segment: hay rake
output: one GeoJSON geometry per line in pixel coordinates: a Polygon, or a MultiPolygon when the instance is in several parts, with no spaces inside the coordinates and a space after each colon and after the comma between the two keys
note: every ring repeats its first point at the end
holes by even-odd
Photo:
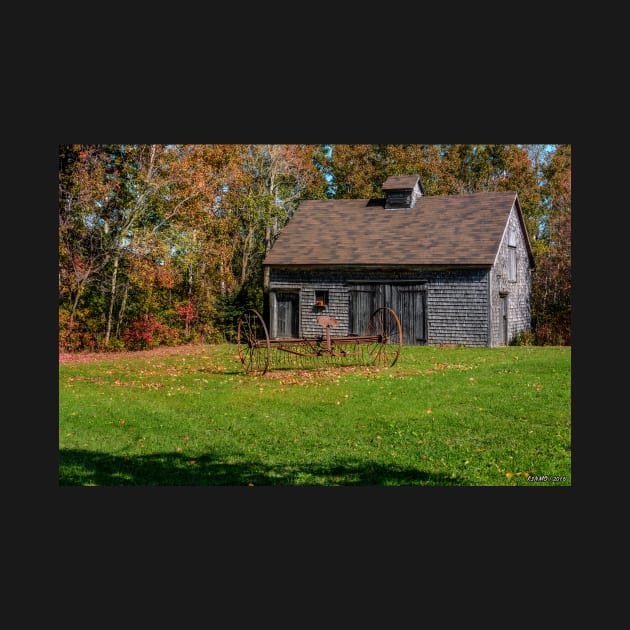
{"type": "Polygon", "coordinates": [[[402,329],[400,321],[395,312],[389,307],[380,307],[369,318],[366,335],[333,336],[330,330],[338,325],[334,318],[324,315],[318,317],[317,322],[324,328],[325,333],[318,337],[284,338],[270,339],[267,326],[259,312],[250,308],[240,317],[238,325],[238,353],[244,369],[248,373],[264,374],[271,369],[331,366],[360,365],[390,367],[395,364],[400,354],[402,345],[402,329]]]}

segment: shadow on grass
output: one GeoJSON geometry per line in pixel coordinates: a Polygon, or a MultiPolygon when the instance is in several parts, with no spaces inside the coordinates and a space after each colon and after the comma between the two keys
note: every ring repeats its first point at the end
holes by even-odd
{"type": "Polygon", "coordinates": [[[261,462],[239,463],[226,463],[209,455],[193,460],[182,455],[171,453],[130,456],[116,456],[75,449],[60,449],[59,454],[59,486],[302,486],[455,486],[470,485],[460,478],[424,472],[411,468],[354,461],[328,466],[303,464],[295,465],[269,465],[261,462]]]}

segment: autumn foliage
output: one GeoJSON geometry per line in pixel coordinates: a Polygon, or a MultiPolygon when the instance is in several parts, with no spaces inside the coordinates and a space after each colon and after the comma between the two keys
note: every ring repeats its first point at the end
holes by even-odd
{"type": "Polygon", "coordinates": [[[244,306],[262,309],[262,260],[300,201],[306,199],[379,197],[383,181],[391,174],[418,173],[428,195],[514,189],[519,195],[536,260],[532,302],[533,339],[538,343],[570,344],[571,314],[571,159],[569,145],[207,145],[59,145],[59,349],[68,352],[137,349],[194,342],[234,341],[235,320],[244,306]]]}

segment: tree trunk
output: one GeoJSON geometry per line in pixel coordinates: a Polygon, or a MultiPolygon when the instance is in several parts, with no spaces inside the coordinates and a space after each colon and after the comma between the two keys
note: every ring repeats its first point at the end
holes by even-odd
{"type": "Polygon", "coordinates": [[[75,297],[72,304],[70,316],[69,321],[69,328],[71,329],[73,325],[76,311],[81,290],[81,286],[80,285],[77,289],[75,297]]]}
{"type": "Polygon", "coordinates": [[[104,344],[107,347],[109,344],[111,332],[113,315],[113,310],[116,294],[117,273],[119,264],[119,257],[117,254],[114,260],[114,268],[112,274],[111,288],[111,292],[109,308],[108,312],[106,333],[105,337],[104,344]]]}
{"type": "Polygon", "coordinates": [[[252,226],[248,226],[248,231],[243,243],[242,262],[240,284],[240,286],[244,286],[247,278],[248,269],[248,265],[254,236],[254,229],[252,226]]]}
{"type": "Polygon", "coordinates": [[[116,331],[115,335],[118,339],[120,335],[120,329],[126,306],[127,299],[128,295],[129,282],[128,280],[125,284],[122,300],[118,315],[117,322],[116,331]]]}

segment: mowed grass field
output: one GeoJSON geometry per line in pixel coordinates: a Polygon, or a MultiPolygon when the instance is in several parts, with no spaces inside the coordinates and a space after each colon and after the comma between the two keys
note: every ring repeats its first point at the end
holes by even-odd
{"type": "Polygon", "coordinates": [[[390,368],[315,366],[310,369],[273,369],[264,375],[245,374],[234,344],[174,348],[169,354],[134,353],[59,364],[59,486],[571,486],[571,347],[442,348],[405,345],[396,364],[390,368]]]}

